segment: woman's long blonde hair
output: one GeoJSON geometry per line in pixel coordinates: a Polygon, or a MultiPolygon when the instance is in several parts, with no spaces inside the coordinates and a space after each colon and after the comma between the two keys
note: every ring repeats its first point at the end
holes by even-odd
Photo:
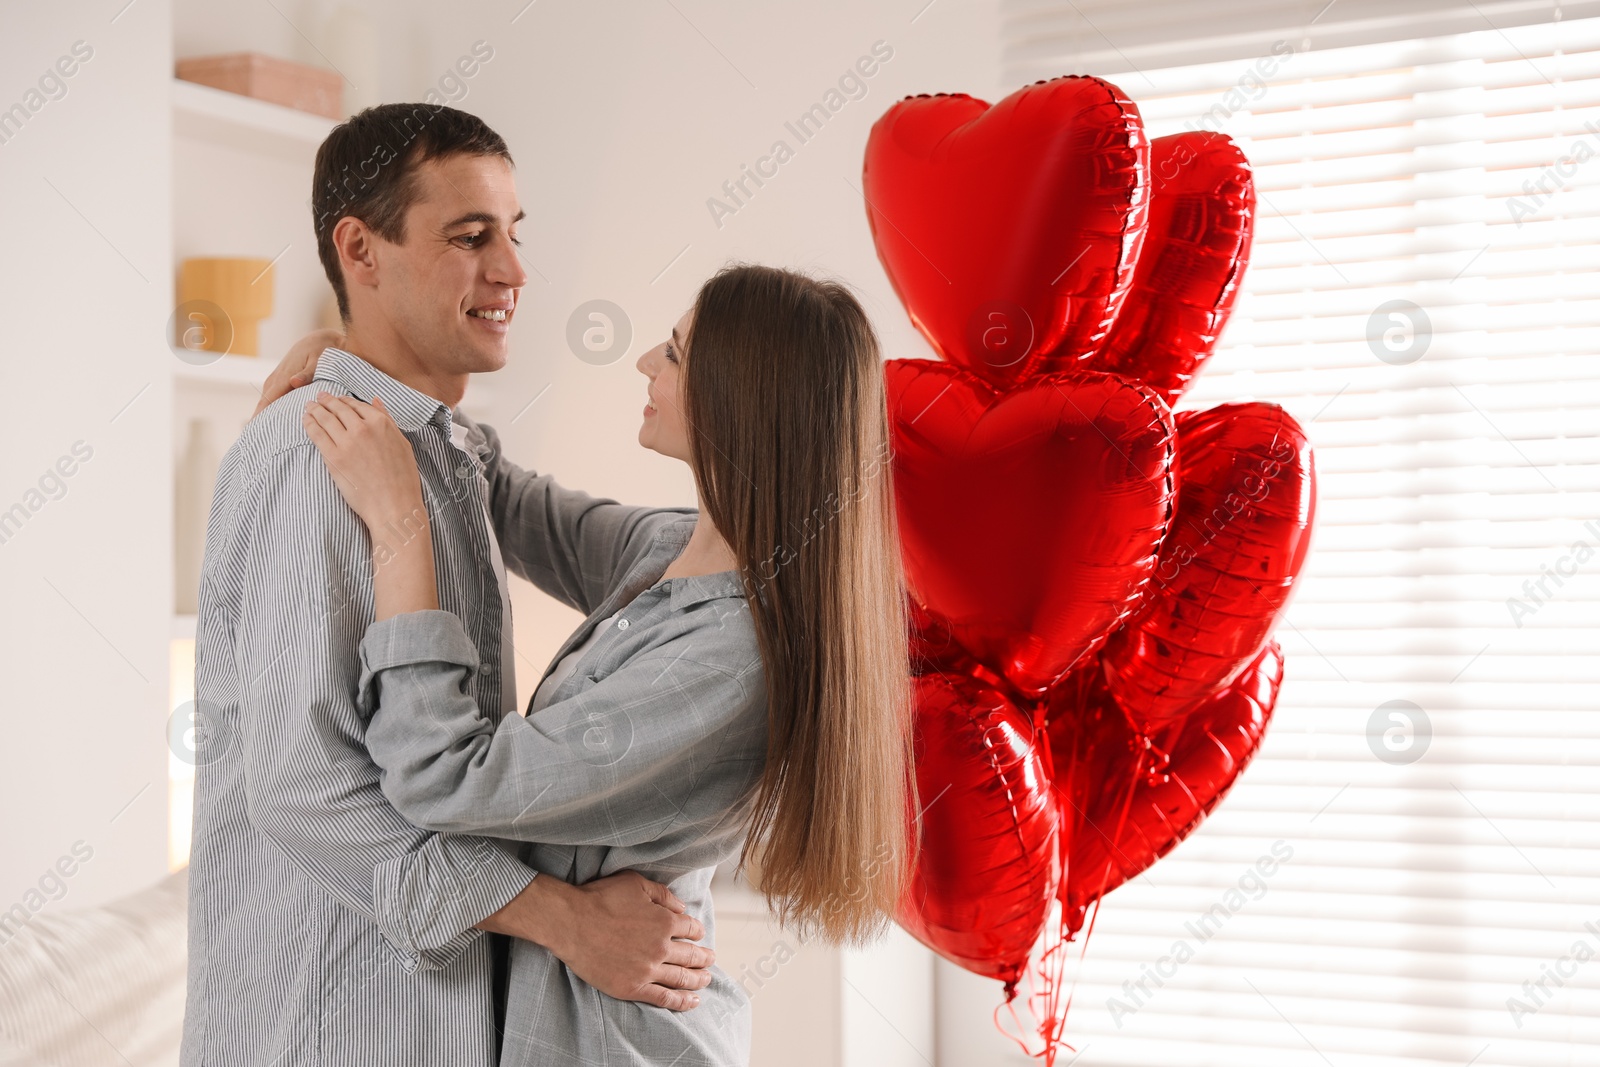
{"type": "Polygon", "coordinates": [[[684,357],[685,405],[693,470],[707,512],[739,560],[765,670],[768,696],[768,754],[741,860],[782,923],[835,941],[859,943],[884,930],[915,860],[909,805],[914,799],[906,603],[894,504],[887,408],[879,346],[863,307],[842,285],[775,268],[740,264],[718,272],[700,288],[684,357]]]}

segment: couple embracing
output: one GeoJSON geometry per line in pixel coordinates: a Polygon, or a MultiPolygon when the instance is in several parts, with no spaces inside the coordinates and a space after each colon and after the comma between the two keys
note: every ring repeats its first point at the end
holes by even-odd
{"type": "Polygon", "coordinates": [[[184,1067],[739,1065],[749,1060],[750,1000],[715,963],[710,878],[718,865],[738,858],[778,919],[829,940],[860,943],[886,926],[913,860],[906,616],[887,456],[887,416],[877,339],[860,305],[844,287],[780,269],[734,266],[709,279],[667,337],[637,359],[648,393],[638,444],[691,466],[699,507],[633,507],[567,487],[505,459],[496,432],[458,410],[470,374],[501,369],[524,275],[516,246],[520,209],[507,145],[478,118],[444,106],[383,104],[336,126],[318,152],[312,199],[319,256],[338,299],[344,330],[302,340],[272,375],[257,413],[222,461],[209,520],[197,626],[196,702],[207,728],[197,767],[190,875],[188,994],[182,1053],[184,1067]],[[585,614],[523,709],[516,702],[508,572],[585,614]]]}

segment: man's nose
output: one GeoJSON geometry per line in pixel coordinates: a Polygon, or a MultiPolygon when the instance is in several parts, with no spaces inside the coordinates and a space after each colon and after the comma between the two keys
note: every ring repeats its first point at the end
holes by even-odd
{"type": "Polygon", "coordinates": [[[515,246],[508,239],[497,242],[497,253],[491,259],[486,279],[494,284],[503,285],[516,289],[524,287],[529,279],[515,246]]]}

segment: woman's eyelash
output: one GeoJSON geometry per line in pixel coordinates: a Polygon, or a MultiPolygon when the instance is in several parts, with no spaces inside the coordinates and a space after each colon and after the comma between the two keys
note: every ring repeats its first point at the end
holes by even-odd
{"type": "Polygon", "coordinates": [[[665,349],[665,354],[668,359],[675,364],[678,362],[678,358],[675,352],[672,344],[668,342],[665,349]]]}

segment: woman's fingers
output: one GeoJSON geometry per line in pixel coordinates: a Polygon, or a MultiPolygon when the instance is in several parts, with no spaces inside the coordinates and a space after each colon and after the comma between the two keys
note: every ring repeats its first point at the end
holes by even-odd
{"type": "Polygon", "coordinates": [[[347,427],[354,428],[357,422],[378,425],[394,422],[381,397],[374,396],[373,401],[369,403],[350,397],[324,393],[319,396],[319,400],[323,400],[335,407],[347,427]]]}
{"type": "Polygon", "coordinates": [[[322,394],[317,400],[307,404],[305,411],[306,417],[321,429],[331,445],[338,443],[349,429],[337,410],[320,402],[329,394],[322,394]]]}
{"type": "Polygon", "coordinates": [[[420,477],[411,444],[383,410],[345,395],[323,392],[306,405],[304,424],[309,438],[317,445],[335,482],[350,507],[373,529],[398,516],[425,515],[420,477]]]}
{"type": "Polygon", "coordinates": [[[308,437],[319,450],[325,453],[335,445],[329,434],[317,420],[309,404],[303,416],[303,425],[308,437]]]}
{"type": "Polygon", "coordinates": [[[360,404],[348,397],[327,393],[318,394],[317,403],[336,418],[345,430],[354,431],[367,420],[362,409],[367,405],[360,404]]]}
{"type": "Polygon", "coordinates": [[[350,498],[347,491],[351,488],[351,483],[335,457],[341,455],[340,448],[345,431],[334,415],[318,405],[308,403],[302,422],[308,437],[321,455],[336,485],[349,503],[350,498]]]}
{"type": "Polygon", "coordinates": [[[354,403],[354,407],[364,422],[386,431],[394,425],[392,416],[388,410],[381,397],[375,396],[370,403],[354,403]]]}

